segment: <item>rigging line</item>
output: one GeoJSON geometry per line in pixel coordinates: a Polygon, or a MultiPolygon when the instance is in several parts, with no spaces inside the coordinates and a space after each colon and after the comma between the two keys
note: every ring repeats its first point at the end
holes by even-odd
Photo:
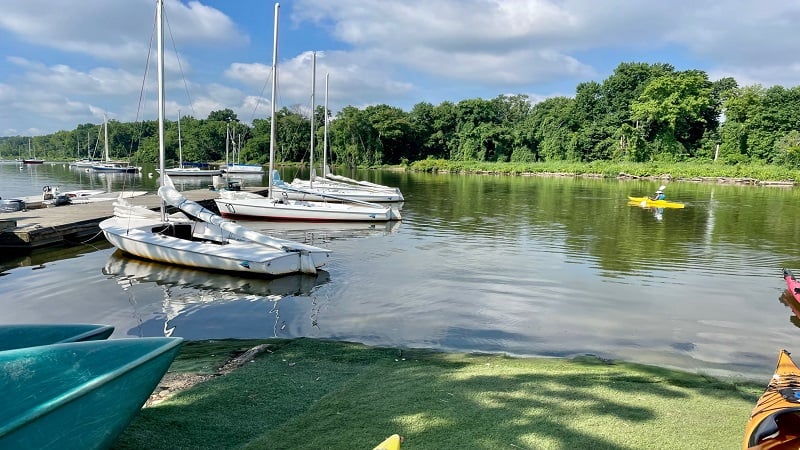
{"type": "Polygon", "coordinates": [[[269,83],[274,75],[272,68],[270,68],[269,76],[265,78],[265,82],[257,98],[258,99],[254,107],[252,113],[251,111],[250,124],[254,120],[256,112],[261,103],[262,99],[264,99],[264,93],[269,83]]]}
{"type": "Polygon", "coordinates": [[[140,121],[140,116],[142,112],[144,99],[144,95],[148,71],[152,54],[153,43],[156,33],[157,11],[154,14],[153,26],[151,33],[145,67],[141,86],[136,114],[134,123],[138,123],[139,125],[138,136],[134,135],[132,137],[129,149],[129,155],[132,154],[134,144],[138,138],[138,143],[141,143],[144,126],[144,121],[140,121]]]}
{"type": "Polygon", "coordinates": [[[166,23],[167,27],[176,57],[178,64],[179,70],[181,74],[188,101],[189,101],[189,108],[191,109],[193,117],[196,117],[196,113],[193,106],[193,101],[189,92],[188,85],[185,74],[182,67],[181,60],[171,29],[169,20],[166,14],[164,14],[164,19],[166,23]]]}

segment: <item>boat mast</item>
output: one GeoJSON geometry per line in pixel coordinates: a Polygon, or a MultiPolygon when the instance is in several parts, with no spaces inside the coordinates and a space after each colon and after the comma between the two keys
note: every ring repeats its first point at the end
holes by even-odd
{"type": "MultiPolygon", "coordinates": [[[[159,185],[164,187],[166,174],[165,169],[164,123],[165,114],[164,89],[164,82],[163,27],[163,0],[157,0],[157,21],[158,71],[158,108],[159,162],[159,185]]],[[[166,204],[162,197],[160,210],[162,222],[166,220],[166,204]]]]}
{"type": "Polygon", "coordinates": [[[179,168],[183,169],[182,154],[182,141],[181,137],[180,116],[180,109],[178,112],[178,123],[177,121],[178,128],[178,132],[179,154],[179,168]]]}
{"type": "Polygon", "coordinates": [[[109,152],[108,137],[107,120],[105,112],[104,114],[104,141],[105,159],[107,163],[111,161],[110,159],[109,152]]]}
{"type": "Polygon", "coordinates": [[[327,174],[327,163],[328,141],[328,89],[329,73],[326,73],[325,78],[325,86],[324,109],[324,132],[323,155],[323,164],[322,168],[323,178],[325,178],[327,174]]]}
{"type": "Polygon", "coordinates": [[[276,2],[274,9],[274,36],[273,55],[272,70],[273,74],[272,83],[271,106],[271,125],[270,132],[271,136],[270,143],[269,171],[268,180],[268,198],[272,198],[273,184],[273,171],[274,165],[273,160],[275,155],[276,139],[276,105],[275,107],[277,84],[277,56],[278,34],[278,16],[280,4],[276,2]]]}
{"type": "Polygon", "coordinates": [[[315,92],[316,54],[315,50],[312,54],[312,78],[311,101],[311,128],[310,151],[309,187],[313,188],[313,183],[315,176],[314,162],[315,134],[315,92]]]}

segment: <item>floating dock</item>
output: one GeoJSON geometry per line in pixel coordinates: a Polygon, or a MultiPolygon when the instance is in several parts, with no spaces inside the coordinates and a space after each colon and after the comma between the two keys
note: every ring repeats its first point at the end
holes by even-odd
{"type": "MultiPolygon", "coordinates": [[[[26,251],[51,246],[66,246],[82,244],[103,236],[98,225],[101,221],[113,215],[113,200],[99,202],[58,206],[5,213],[0,213],[0,248],[21,251],[26,251]]],[[[192,200],[215,212],[217,208],[213,200],[217,196],[217,192],[206,189],[198,189],[181,192],[187,199],[192,200]]],[[[155,192],[127,199],[130,203],[147,207],[155,210],[161,207],[161,199],[155,192]]],[[[266,193],[266,187],[250,187],[247,191],[258,193],[266,193]]],[[[171,208],[171,213],[176,210],[171,208]]]]}

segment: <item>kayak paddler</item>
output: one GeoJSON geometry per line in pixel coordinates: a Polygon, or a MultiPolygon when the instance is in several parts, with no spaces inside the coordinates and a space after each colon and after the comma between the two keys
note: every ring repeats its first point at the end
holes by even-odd
{"type": "Polygon", "coordinates": [[[666,189],[666,186],[662,185],[658,189],[653,196],[649,197],[650,199],[655,201],[658,200],[664,200],[665,198],[664,190],[666,189]]]}

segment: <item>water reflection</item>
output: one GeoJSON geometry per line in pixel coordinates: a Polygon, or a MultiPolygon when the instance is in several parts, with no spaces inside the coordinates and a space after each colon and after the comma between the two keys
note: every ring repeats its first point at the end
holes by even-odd
{"type": "Polygon", "coordinates": [[[109,257],[101,273],[114,279],[123,290],[129,292],[135,302],[134,288],[138,285],[153,284],[161,288],[163,295],[163,316],[144,320],[133,334],[152,335],[151,329],[159,323],[165,336],[175,335],[190,338],[195,334],[206,336],[213,335],[213,328],[218,327],[224,329],[223,337],[231,337],[228,332],[234,322],[240,337],[266,337],[277,336],[279,315],[278,304],[285,298],[308,295],[317,287],[330,281],[328,272],[320,271],[315,275],[295,274],[274,278],[258,278],[203,271],[136,259],[116,250],[109,257]],[[272,333],[265,333],[265,325],[270,317],[274,318],[272,333]]]}
{"type": "Polygon", "coordinates": [[[792,314],[790,317],[790,322],[797,327],[800,328],[800,303],[791,293],[788,289],[783,291],[782,295],[779,297],[779,301],[790,309],[792,314]]]}

